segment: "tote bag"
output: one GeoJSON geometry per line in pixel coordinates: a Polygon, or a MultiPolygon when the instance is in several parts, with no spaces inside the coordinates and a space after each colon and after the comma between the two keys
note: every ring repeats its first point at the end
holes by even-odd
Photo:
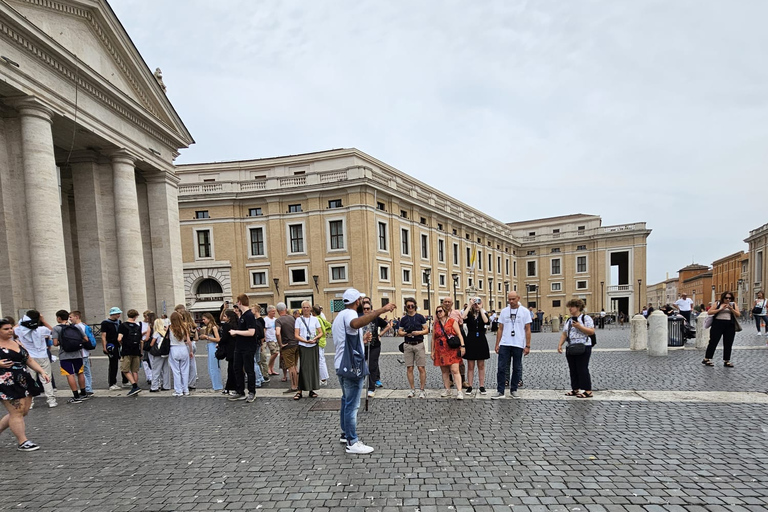
{"type": "Polygon", "coordinates": [[[336,375],[346,378],[362,379],[369,374],[368,369],[363,352],[361,350],[361,342],[359,332],[356,330],[355,334],[349,334],[345,325],[345,345],[340,364],[336,371],[336,375]]]}

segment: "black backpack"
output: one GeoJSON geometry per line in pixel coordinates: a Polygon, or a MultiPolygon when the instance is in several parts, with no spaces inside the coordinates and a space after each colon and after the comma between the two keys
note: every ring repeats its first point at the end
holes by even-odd
{"type": "Polygon", "coordinates": [[[83,333],[79,328],[73,325],[65,324],[61,326],[61,330],[59,336],[59,341],[60,349],[65,352],[75,352],[82,349],[84,344],[83,333]]]}
{"type": "Polygon", "coordinates": [[[127,334],[124,334],[121,343],[121,352],[125,355],[141,355],[141,325],[133,322],[125,322],[124,325],[128,332],[127,334]]]}

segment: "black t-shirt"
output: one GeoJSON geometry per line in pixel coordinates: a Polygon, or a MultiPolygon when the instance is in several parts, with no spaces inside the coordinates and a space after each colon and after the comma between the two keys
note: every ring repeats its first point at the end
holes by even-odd
{"type": "Polygon", "coordinates": [[[240,316],[237,330],[243,331],[247,330],[254,329],[254,336],[249,336],[237,335],[235,346],[236,350],[249,351],[253,351],[257,350],[259,343],[264,337],[264,331],[263,326],[259,324],[252,311],[248,310],[240,316]]]}
{"type": "MultiPolygon", "coordinates": [[[[413,316],[405,315],[401,318],[399,328],[406,332],[421,331],[423,330],[423,326],[427,323],[425,317],[417,313],[413,316]]],[[[412,337],[405,337],[405,342],[419,342],[424,340],[423,335],[417,335],[412,337]]]]}
{"type": "Polygon", "coordinates": [[[122,334],[121,353],[123,355],[141,355],[141,324],[132,322],[122,322],[117,331],[119,335],[122,334]]]}
{"type": "Polygon", "coordinates": [[[379,335],[380,329],[387,328],[388,322],[379,316],[370,323],[364,327],[364,330],[371,332],[372,336],[371,343],[376,346],[380,344],[379,335]]]}
{"type": "Polygon", "coordinates": [[[114,322],[108,319],[101,322],[101,332],[106,334],[106,340],[108,344],[113,344],[116,346],[120,346],[117,340],[118,334],[118,326],[119,322],[114,322]]]}

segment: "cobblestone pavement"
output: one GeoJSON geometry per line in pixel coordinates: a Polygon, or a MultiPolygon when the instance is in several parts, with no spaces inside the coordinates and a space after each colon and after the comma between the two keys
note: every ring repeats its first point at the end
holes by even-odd
{"type": "MultiPolygon", "coordinates": [[[[716,400],[688,403],[673,392],[663,401],[544,399],[548,390],[568,387],[564,358],[544,347],[557,342],[557,334],[534,335],[534,347],[543,347],[526,359],[524,400],[419,400],[395,398],[371,400],[369,412],[360,411],[360,437],[377,449],[371,456],[348,456],[338,442],[338,413],[309,410],[322,400],[271,398],[285,384],[276,379],[259,391],[255,404],[235,403],[201,389],[208,386],[205,357],[198,357],[201,391],[187,398],[145,393],[138,397],[108,397],[105,391],[106,359],[93,359],[98,397],[84,403],[47,409],[41,399],[27,418],[27,435],[43,448],[34,453],[18,453],[10,433],[0,435],[4,495],[0,510],[77,511],[278,510],[500,511],[763,511],[768,509],[768,411],[762,403],[737,403],[726,393],[716,400]]],[[[768,359],[764,338],[741,332],[733,358],[736,368],[704,367],[696,349],[675,350],[665,359],[617,349],[627,345],[628,329],[602,332],[592,366],[597,389],[648,390],[663,396],[663,390],[764,392],[768,359]]],[[[395,354],[382,356],[383,378],[388,389],[405,387],[404,369],[395,354]]],[[[428,367],[430,389],[440,388],[438,371],[428,367]]],[[[396,351],[397,339],[386,339],[383,351],[396,351]]],[[[320,395],[337,396],[339,390],[322,388],[320,395]]],[[[489,360],[489,376],[496,364],[489,360]]]]}

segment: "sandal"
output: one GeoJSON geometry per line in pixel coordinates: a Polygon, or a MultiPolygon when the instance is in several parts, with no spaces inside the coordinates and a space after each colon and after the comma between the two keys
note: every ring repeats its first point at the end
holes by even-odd
{"type": "Polygon", "coordinates": [[[593,393],[590,391],[584,391],[583,393],[579,393],[575,396],[578,398],[593,398],[593,393]]]}
{"type": "Polygon", "coordinates": [[[724,361],[724,367],[732,368],[735,366],[729,361],[724,361]]]}
{"type": "Polygon", "coordinates": [[[293,396],[294,401],[295,400],[300,400],[302,398],[302,394],[300,391],[293,396]]]}
{"type": "Polygon", "coordinates": [[[578,390],[573,390],[564,394],[566,395],[564,396],[576,396],[580,393],[579,392],[578,390]]]}
{"type": "Polygon", "coordinates": [[[311,398],[317,398],[319,395],[313,391],[310,391],[309,396],[311,398]]]}
{"type": "Polygon", "coordinates": [[[281,380],[281,382],[286,382],[287,380],[286,376],[285,378],[284,376],[281,380]]]}
{"type": "Polygon", "coordinates": [[[710,359],[703,359],[701,363],[707,366],[714,366],[714,365],[710,359]]]}

